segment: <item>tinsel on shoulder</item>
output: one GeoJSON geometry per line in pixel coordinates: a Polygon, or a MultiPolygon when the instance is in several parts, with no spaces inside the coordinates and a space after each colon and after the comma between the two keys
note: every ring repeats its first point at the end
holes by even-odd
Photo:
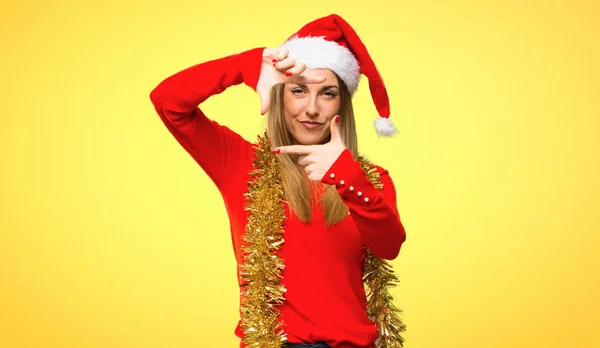
{"type": "MultiPolygon", "coordinates": [[[[249,213],[244,239],[248,245],[242,247],[244,261],[241,267],[241,276],[243,280],[241,296],[241,327],[244,332],[243,342],[247,347],[262,348],[280,348],[287,340],[282,324],[278,319],[280,313],[277,307],[284,302],[285,287],[282,281],[281,271],[285,266],[284,261],[278,256],[278,251],[284,242],[283,236],[284,232],[283,222],[285,218],[284,197],[277,156],[272,153],[270,140],[266,134],[259,136],[255,148],[254,166],[246,195],[246,209],[249,213]]],[[[395,307],[389,289],[397,284],[398,279],[387,261],[375,256],[367,248],[363,271],[363,280],[367,294],[367,315],[377,326],[379,335],[375,345],[379,348],[396,348],[403,347],[404,340],[401,334],[406,328],[399,317],[401,310],[395,307]]],[[[370,181],[380,190],[382,186],[377,169],[363,156],[359,156],[358,160],[370,181]]]]}

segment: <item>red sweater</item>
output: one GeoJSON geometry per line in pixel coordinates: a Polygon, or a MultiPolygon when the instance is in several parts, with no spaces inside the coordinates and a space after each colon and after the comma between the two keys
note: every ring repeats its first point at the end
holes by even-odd
{"type": "MultiPolygon", "coordinates": [[[[345,150],[322,180],[323,184],[336,186],[341,197],[349,207],[349,216],[334,227],[325,227],[323,214],[319,206],[315,207],[313,221],[305,225],[293,214],[287,213],[284,236],[285,242],[279,252],[287,267],[281,272],[286,291],[280,317],[289,342],[295,343],[324,341],[333,348],[372,348],[377,335],[376,326],[366,317],[366,298],[362,280],[362,268],[365,255],[364,244],[374,255],[390,260],[396,258],[406,237],[397,209],[394,185],[387,171],[377,165],[383,185],[383,191],[376,190],[349,151],[345,150]]],[[[253,145],[232,130],[209,119],[197,106],[209,97],[222,92],[228,87],[243,83],[255,90],[260,72],[263,47],[192,66],[165,79],[151,92],[150,97],[156,111],[170,132],[212,180],[221,193],[229,216],[231,237],[238,265],[243,262],[240,251],[247,217],[244,195],[252,166],[253,145]]],[[[235,334],[242,339],[243,334],[238,321],[235,334]]],[[[242,283],[238,267],[238,283],[242,283]]]]}

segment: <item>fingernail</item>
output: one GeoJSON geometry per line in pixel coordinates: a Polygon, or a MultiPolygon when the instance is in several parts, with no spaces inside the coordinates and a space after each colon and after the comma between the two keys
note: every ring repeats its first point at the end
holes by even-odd
{"type": "Polygon", "coordinates": [[[292,74],[292,73],[288,71],[284,74],[287,76],[291,76],[292,74]]]}
{"type": "Polygon", "coordinates": [[[274,68],[276,65],[276,63],[273,63],[274,68]]]}
{"type": "Polygon", "coordinates": [[[272,59],[272,62],[276,62],[276,59],[272,59]]]}
{"type": "Polygon", "coordinates": [[[279,149],[273,149],[272,152],[276,154],[281,152],[281,150],[279,149]]]}
{"type": "Polygon", "coordinates": [[[339,115],[335,117],[335,123],[337,124],[339,121],[339,115]]]}

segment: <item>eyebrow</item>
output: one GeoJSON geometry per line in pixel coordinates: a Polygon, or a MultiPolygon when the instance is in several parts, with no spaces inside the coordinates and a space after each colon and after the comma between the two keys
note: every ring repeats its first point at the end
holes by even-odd
{"type": "MultiPolygon", "coordinates": [[[[335,88],[339,89],[339,86],[335,85],[326,85],[322,87],[321,90],[325,90],[335,88]]],[[[297,84],[297,86],[298,86],[305,89],[307,88],[307,85],[305,84],[297,84]]]]}

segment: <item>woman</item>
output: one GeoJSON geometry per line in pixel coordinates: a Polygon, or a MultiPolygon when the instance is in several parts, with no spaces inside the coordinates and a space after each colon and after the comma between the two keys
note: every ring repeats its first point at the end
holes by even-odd
{"type": "Polygon", "coordinates": [[[330,15],[309,23],[279,47],[266,49],[262,47],[192,66],[165,79],[151,92],[151,101],[166,127],[202,168],[221,192],[230,220],[232,240],[238,265],[238,279],[240,287],[240,318],[235,333],[241,338],[240,347],[350,347],[403,346],[400,332],[405,329],[386,289],[396,279],[385,260],[396,259],[406,235],[397,210],[394,186],[388,172],[359,156],[352,103],[361,73],[368,77],[373,98],[381,117],[375,123],[380,135],[392,135],[395,130],[389,118],[389,104],[383,83],[364,46],[352,28],[338,15],[330,15]],[[228,128],[209,119],[197,106],[208,98],[242,82],[260,94],[262,115],[268,112],[267,132],[252,144],[228,128]],[[363,283],[371,290],[366,295],[363,283]]]}

